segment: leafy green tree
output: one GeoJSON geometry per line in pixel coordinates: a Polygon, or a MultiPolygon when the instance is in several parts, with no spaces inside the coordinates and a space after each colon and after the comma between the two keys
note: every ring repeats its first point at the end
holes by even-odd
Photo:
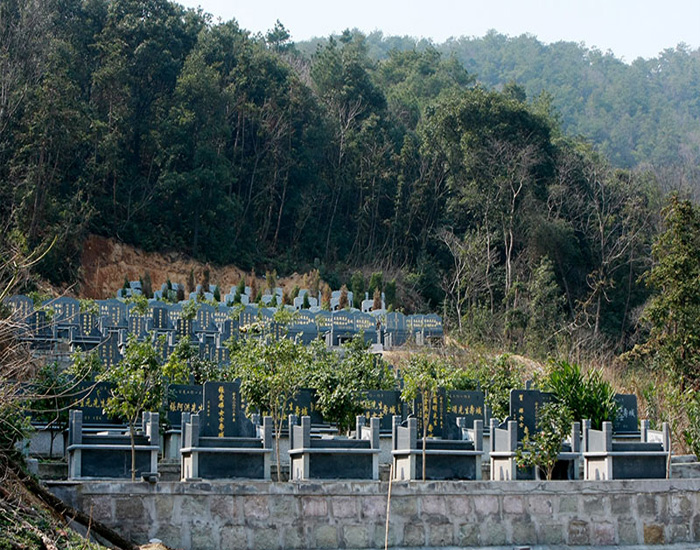
{"type": "Polygon", "coordinates": [[[98,381],[112,382],[113,386],[105,410],[110,415],[124,419],[128,425],[131,443],[132,467],[132,482],[136,477],[135,432],[142,413],[146,411],[156,411],[161,408],[163,401],[165,386],[159,355],[151,340],[138,341],[132,336],[128,341],[123,359],[115,366],[107,370],[97,377],[98,381]]]}
{"type": "Polygon", "coordinates": [[[349,431],[354,426],[356,416],[362,412],[361,401],[358,397],[363,390],[393,389],[395,383],[394,376],[388,364],[379,356],[370,353],[369,345],[365,343],[363,335],[358,335],[344,345],[344,354],[342,359],[334,352],[327,350],[323,342],[317,341],[312,344],[312,373],[309,384],[316,390],[317,405],[324,419],[337,424],[340,432],[349,431]]]}
{"type": "Polygon", "coordinates": [[[353,305],[356,309],[360,309],[361,303],[364,299],[365,289],[365,283],[364,276],[360,270],[354,272],[352,276],[351,275],[350,288],[353,293],[353,305]]]}
{"type": "Polygon", "coordinates": [[[534,435],[526,434],[521,446],[516,450],[516,461],[519,466],[531,466],[544,471],[547,480],[551,480],[558,456],[562,448],[562,442],[570,435],[573,416],[571,412],[565,404],[557,402],[545,403],[539,410],[536,421],[538,429],[534,435]]]}
{"type": "Polygon", "coordinates": [[[654,292],[644,310],[643,319],[647,324],[649,332],[645,342],[635,347],[629,358],[650,359],[653,364],[668,370],[677,380],[682,390],[689,388],[700,391],[700,335],[697,320],[700,316],[700,286],[698,282],[700,275],[700,211],[691,201],[678,199],[674,194],[662,212],[664,219],[664,230],[657,238],[652,250],[654,264],[644,279],[654,292]]]}
{"type": "Polygon", "coordinates": [[[275,339],[269,333],[258,338],[248,337],[230,343],[231,355],[231,373],[233,378],[241,378],[241,394],[248,404],[249,408],[258,412],[272,417],[275,436],[275,447],[278,477],[281,481],[281,468],[279,443],[283,423],[288,403],[304,385],[309,376],[310,354],[309,350],[305,345],[286,338],[275,339]]]}
{"type": "Polygon", "coordinates": [[[421,354],[414,354],[401,366],[404,379],[404,387],[401,394],[402,400],[417,404],[420,397],[418,409],[412,412],[420,416],[423,428],[422,439],[422,480],[426,480],[426,442],[428,435],[428,428],[431,423],[431,417],[432,405],[440,389],[450,389],[453,383],[455,372],[454,368],[441,358],[436,358],[421,354]]]}
{"type": "Polygon", "coordinates": [[[189,337],[184,337],[179,340],[172,351],[169,354],[167,360],[162,367],[163,375],[168,383],[179,384],[188,384],[192,381],[196,384],[201,385],[208,381],[217,380],[221,378],[221,371],[216,363],[209,360],[201,358],[198,349],[191,341],[189,337]]]}
{"type": "Polygon", "coordinates": [[[552,262],[545,256],[534,271],[528,287],[529,302],[528,307],[529,312],[525,335],[526,348],[535,354],[546,354],[555,350],[557,342],[556,336],[563,324],[562,310],[564,303],[564,298],[556,279],[552,262]]]}

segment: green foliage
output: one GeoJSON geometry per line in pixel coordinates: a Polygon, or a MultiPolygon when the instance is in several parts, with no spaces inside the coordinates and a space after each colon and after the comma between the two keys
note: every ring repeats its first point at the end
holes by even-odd
{"type": "Polygon", "coordinates": [[[612,421],[617,413],[617,405],[615,401],[615,391],[609,382],[605,381],[600,370],[590,369],[584,374],[578,364],[564,361],[557,361],[550,364],[548,371],[542,382],[542,388],[553,393],[559,402],[566,406],[576,421],[591,420],[591,424],[594,429],[601,429],[603,421],[612,421]]]}
{"type": "Polygon", "coordinates": [[[356,416],[363,411],[358,395],[364,390],[392,389],[395,384],[394,377],[388,364],[379,356],[372,354],[364,341],[364,336],[360,334],[344,345],[344,352],[341,359],[336,353],[327,350],[321,341],[313,342],[312,347],[312,374],[310,380],[311,385],[316,391],[318,409],[326,420],[336,423],[340,432],[348,431],[354,427],[356,416]]]}
{"type": "Polygon", "coordinates": [[[534,272],[528,288],[529,300],[529,314],[526,321],[525,344],[529,352],[535,355],[544,356],[555,351],[557,342],[557,332],[563,324],[562,310],[564,305],[564,298],[556,279],[553,263],[545,255],[534,272]]]}
{"type": "Polygon", "coordinates": [[[351,275],[350,285],[350,289],[353,293],[353,305],[356,309],[360,309],[361,303],[364,299],[365,289],[365,281],[364,276],[361,271],[356,271],[351,275]]]}
{"type": "Polygon", "coordinates": [[[222,373],[218,365],[214,362],[200,357],[198,348],[192,342],[188,336],[179,340],[163,365],[162,370],[166,383],[179,384],[203,384],[208,381],[215,381],[221,379],[222,373]]]}
{"type": "Polygon", "coordinates": [[[570,435],[573,415],[565,404],[557,402],[550,402],[539,408],[536,421],[537,429],[535,435],[526,434],[522,442],[522,446],[516,450],[516,461],[519,467],[534,467],[542,470],[545,474],[547,480],[551,480],[557,457],[562,448],[562,442],[570,435]]]}
{"type": "Polygon", "coordinates": [[[241,278],[236,288],[236,293],[237,297],[239,297],[245,294],[245,285],[246,287],[245,281],[245,277],[241,277],[241,278]]]}
{"type": "Polygon", "coordinates": [[[503,419],[507,417],[509,413],[510,389],[522,388],[524,383],[522,366],[512,359],[509,354],[502,354],[495,359],[494,363],[478,370],[477,377],[485,393],[485,401],[491,410],[492,418],[503,419]]]}
{"type": "Polygon", "coordinates": [[[189,300],[182,305],[182,320],[193,320],[196,318],[199,307],[199,303],[195,300],[189,300]]]}
{"type": "Polygon", "coordinates": [[[71,364],[65,373],[78,382],[89,381],[93,380],[102,373],[103,369],[99,356],[95,349],[90,351],[76,351],[71,357],[71,364]]]}
{"type": "Polygon", "coordinates": [[[378,288],[380,292],[384,290],[383,289],[383,272],[374,272],[371,276],[369,282],[368,287],[368,291],[372,296],[378,288]]]}
{"type": "Polygon", "coordinates": [[[139,294],[137,293],[126,299],[126,303],[131,305],[131,311],[138,315],[147,315],[149,307],[148,298],[143,294],[139,294]]]}
{"type": "Polygon", "coordinates": [[[391,281],[387,281],[384,288],[386,305],[388,310],[389,309],[396,305],[396,297],[397,283],[396,279],[392,279],[391,281]]]}
{"type": "Polygon", "coordinates": [[[124,419],[129,426],[132,445],[132,482],[136,476],[134,440],[135,429],[143,412],[150,411],[159,411],[163,402],[165,386],[159,355],[151,340],[139,342],[132,336],[128,341],[123,359],[116,365],[96,377],[98,381],[112,382],[113,386],[105,408],[106,414],[124,419]]]}
{"type": "Polygon", "coordinates": [[[250,408],[272,418],[275,435],[278,476],[281,475],[280,466],[279,441],[287,404],[307,382],[309,378],[311,358],[309,349],[305,345],[286,338],[274,339],[268,335],[257,338],[249,337],[230,345],[231,355],[231,377],[241,379],[241,393],[250,408]]]}
{"type": "Polygon", "coordinates": [[[682,200],[673,195],[663,211],[665,230],[658,237],[652,249],[654,264],[645,279],[654,292],[644,311],[643,317],[649,328],[649,335],[647,341],[637,346],[629,358],[643,360],[649,357],[657,364],[666,369],[679,380],[682,388],[700,389],[700,330],[697,320],[700,316],[700,286],[698,282],[700,275],[700,210],[688,200],[682,200]]]}
{"type": "Polygon", "coordinates": [[[93,315],[99,315],[99,307],[96,301],[91,299],[82,299],[79,301],[80,313],[89,313],[93,315]]]}

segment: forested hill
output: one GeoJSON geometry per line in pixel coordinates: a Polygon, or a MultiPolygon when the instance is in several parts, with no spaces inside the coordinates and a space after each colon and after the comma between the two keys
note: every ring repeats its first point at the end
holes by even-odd
{"type": "MultiPolygon", "coordinates": [[[[389,58],[392,50],[404,51],[434,49],[447,57],[452,56],[481,83],[490,88],[500,88],[509,83],[517,83],[529,97],[537,97],[543,92],[549,95],[566,134],[585,136],[617,166],[626,168],[650,164],[657,166],[680,165],[687,169],[696,168],[700,161],[700,135],[697,130],[700,125],[700,49],[692,50],[685,45],[671,45],[654,58],[622,61],[613,54],[572,42],[544,44],[532,35],[511,37],[492,31],[482,38],[455,37],[439,45],[409,37],[385,36],[377,30],[366,37],[369,56],[378,61],[389,58]]],[[[324,39],[297,44],[299,49],[309,56],[324,39]]]]}
{"type": "MultiPolygon", "coordinates": [[[[0,3],[0,213],[3,248],[37,249],[56,239],[39,270],[53,281],[75,281],[83,239],[90,233],[112,237],[146,250],[177,251],[204,261],[287,273],[315,267],[337,289],[358,268],[394,274],[413,302],[442,311],[447,321],[482,338],[505,338],[515,346],[532,342],[551,347],[566,326],[624,345],[647,292],[637,279],[648,267],[664,188],[697,185],[697,164],[682,164],[693,157],[695,143],[684,137],[669,161],[681,161],[684,172],[617,170],[585,140],[567,136],[548,97],[537,94],[555,64],[526,53],[525,46],[551,52],[527,37],[522,46],[494,35],[480,41],[453,42],[454,56],[441,54],[438,48],[419,48],[371,57],[378,44],[349,31],[304,56],[281,24],[263,36],[252,36],[234,21],[214,23],[210,17],[164,0],[5,0],[0,3]],[[508,81],[521,70],[532,80],[495,88],[476,84],[475,73],[494,80],[501,70],[508,81]],[[465,69],[457,54],[488,67],[500,41],[504,44],[502,69],[465,69]],[[541,84],[534,84],[538,71],[527,63],[541,60],[541,84]]],[[[671,137],[698,116],[697,55],[681,51],[668,55],[672,68],[685,59],[689,68],[679,72],[677,94],[687,113],[664,131],[671,137]],[[680,85],[692,76],[695,87],[680,85]]],[[[590,66],[585,85],[613,86],[606,63],[628,75],[626,67],[612,57],[572,48],[574,67],[590,66]]],[[[663,114],[671,107],[646,103],[646,87],[615,81],[615,90],[580,92],[571,84],[570,96],[639,97],[639,111],[663,114]]],[[[578,77],[561,77],[561,89],[578,77]]],[[[599,108],[591,104],[589,124],[599,108]]]]}

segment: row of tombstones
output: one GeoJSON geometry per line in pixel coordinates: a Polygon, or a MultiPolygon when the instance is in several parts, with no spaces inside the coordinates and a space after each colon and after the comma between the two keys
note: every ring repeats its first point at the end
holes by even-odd
{"type": "MultiPolygon", "coordinates": [[[[176,429],[180,426],[183,413],[201,413],[205,404],[211,402],[212,387],[225,387],[233,402],[237,403],[236,414],[228,415],[224,431],[225,436],[239,436],[253,431],[245,412],[248,406],[237,389],[238,383],[207,382],[203,385],[169,385],[164,406],[168,425],[176,429]]],[[[476,420],[482,420],[487,427],[491,421],[483,391],[439,390],[430,407],[430,420],[425,433],[430,437],[457,438],[456,418],[465,418],[469,426],[476,420]]],[[[392,429],[393,417],[398,415],[403,419],[409,418],[411,411],[421,410],[421,400],[420,395],[415,403],[406,403],[401,398],[401,392],[397,390],[370,390],[358,395],[358,402],[366,418],[379,418],[381,432],[389,433],[392,429]]],[[[503,421],[503,426],[509,420],[516,420],[518,428],[518,440],[522,440],[526,433],[535,433],[537,429],[537,409],[552,399],[554,395],[536,390],[516,389],[511,392],[510,416],[503,421]]],[[[119,422],[103,412],[111,391],[111,385],[106,382],[93,383],[82,383],[77,391],[76,408],[82,410],[85,425],[112,425],[119,422]]],[[[611,423],[616,434],[635,434],[639,429],[636,394],[617,394],[618,413],[611,423]]],[[[327,424],[317,407],[314,389],[301,389],[290,402],[285,413],[299,416],[310,416],[312,424],[320,426],[327,424]]],[[[423,432],[422,415],[417,414],[418,428],[423,432]]]]}
{"type": "Polygon", "coordinates": [[[438,315],[414,315],[406,316],[399,312],[391,312],[380,318],[358,311],[318,312],[302,311],[290,326],[282,328],[274,322],[274,309],[246,306],[232,319],[234,309],[223,306],[216,308],[208,304],[199,304],[194,320],[183,318],[182,305],[151,301],[147,315],[137,314],[132,306],[117,300],[96,301],[97,312],[80,311],[80,302],[71,298],[60,298],[47,302],[37,310],[32,300],[25,296],[13,296],[4,301],[11,308],[20,327],[20,337],[40,349],[49,349],[57,341],[69,342],[72,351],[98,349],[104,364],[110,366],[120,358],[124,344],[129,336],[140,340],[165,336],[167,343],[166,353],[184,337],[204,346],[200,352],[208,358],[217,359],[225,342],[250,326],[261,321],[275,334],[288,336],[308,343],[320,337],[326,338],[328,346],[336,346],[362,332],[370,343],[391,343],[391,347],[400,346],[410,339],[422,341],[442,338],[442,322],[438,315]]]}
{"type": "MultiPolygon", "coordinates": [[[[180,386],[172,389],[169,417],[173,422],[180,417],[183,479],[229,477],[259,477],[260,472],[269,474],[269,454],[271,447],[271,422],[247,419],[237,383],[208,383],[202,388],[180,386]],[[221,461],[222,453],[232,460],[221,461]]],[[[311,435],[312,418],[322,422],[313,405],[313,396],[308,394],[291,406],[288,424],[292,475],[297,478],[320,477],[376,477],[379,434],[383,426],[391,429],[396,479],[416,478],[418,422],[416,418],[391,413],[402,409],[395,392],[374,392],[364,395],[369,422],[362,416],[358,417],[355,440],[315,438],[311,435]],[[296,424],[300,413],[302,417],[301,427],[296,424]]],[[[479,392],[442,392],[430,406],[433,411],[442,413],[436,423],[428,428],[428,445],[432,475],[440,479],[479,479],[484,421],[483,394],[479,392]]],[[[584,446],[595,450],[586,460],[594,474],[613,478],[616,467],[618,475],[649,477],[650,466],[663,473],[667,446],[646,442],[647,431],[643,424],[642,443],[608,443],[605,438],[613,438],[610,424],[600,434],[585,427],[584,446]]],[[[100,402],[87,402],[81,411],[71,418],[71,445],[68,449],[71,475],[75,477],[109,477],[120,470],[117,463],[121,460],[126,467],[126,445],[121,453],[114,452],[118,434],[82,435],[82,428],[98,419],[90,415],[100,402]],[[112,452],[106,461],[103,453],[112,452]]],[[[515,464],[517,431],[535,433],[535,411],[552,397],[535,390],[514,390],[511,394],[511,417],[506,430],[498,429],[498,422],[492,419],[490,430],[492,479],[523,479],[515,464]],[[500,440],[509,441],[510,448],[499,448],[500,440]]],[[[142,472],[155,472],[158,448],[151,437],[159,431],[149,416],[151,425],[144,421],[144,435],[140,436],[142,472]]],[[[617,435],[628,436],[637,429],[635,396],[617,396],[621,407],[617,427],[624,429],[617,435]]],[[[570,466],[581,457],[576,434],[567,453],[562,452],[561,459],[570,466]]]]}

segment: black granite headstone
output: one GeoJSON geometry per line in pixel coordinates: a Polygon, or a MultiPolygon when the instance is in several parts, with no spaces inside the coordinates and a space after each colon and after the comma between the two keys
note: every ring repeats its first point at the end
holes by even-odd
{"type": "Polygon", "coordinates": [[[252,437],[255,431],[253,424],[246,418],[241,400],[240,389],[240,382],[205,382],[203,390],[203,407],[200,416],[201,436],[206,437],[252,437]]]}
{"type": "Polygon", "coordinates": [[[423,422],[424,416],[428,418],[427,437],[444,437],[443,432],[446,412],[447,400],[446,390],[440,389],[433,397],[431,401],[428,405],[430,411],[426,414],[423,410],[423,397],[421,394],[414,400],[412,409],[417,419],[418,438],[422,437],[423,433],[423,422]]]}
{"type": "Polygon", "coordinates": [[[100,382],[96,383],[84,382],[78,385],[76,392],[76,404],[75,408],[82,410],[83,414],[83,425],[122,424],[121,420],[111,417],[104,412],[108,400],[111,396],[111,384],[107,382],[100,382]]]}
{"type": "Polygon", "coordinates": [[[484,393],[480,391],[451,390],[447,392],[447,407],[444,425],[443,438],[448,439],[462,439],[461,428],[457,427],[456,419],[462,417],[466,418],[466,426],[471,429],[473,425],[474,420],[485,420],[484,415],[484,393]]]}
{"type": "Polygon", "coordinates": [[[393,416],[397,415],[402,417],[404,416],[403,405],[400,392],[396,390],[369,390],[362,393],[358,398],[363,409],[363,414],[368,420],[373,417],[380,418],[380,431],[385,432],[391,432],[392,426],[393,416]]]}
{"type": "Polygon", "coordinates": [[[526,390],[512,389],[510,393],[510,418],[517,422],[518,434],[518,441],[522,440],[526,434],[533,434],[536,432],[537,414],[539,407],[553,400],[553,394],[536,390],[526,390]]]}
{"type": "Polygon", "coordinates": [[[303,416],[309,416],[311,419],[311,425],[317,425],[324,424],[323,417],[316,407],[316,400],[314,390],[308,389],[300,389],[295,396],[288,404],[285,413],[285,418],[287,418],[289,414],[295,414],[299,419],[303,416]]]}
{"type": "Polygon", "coordinates": [[[119,363],[123,357],[119,347],[119,334],[116,332],[110,332],[108,337],[100,343],[97,347],[99,359],[104,367],[109,368],[119,363]]]}
{"type": "Polygon", "coordinates": [[[172,427],[179,427],[181,423],[182,412],[193,413],[197,413],[202,410],[203,398],[203,387],[200,385],[186,385],[172,384],[168,386],[166,398],[167,419],[172,427]]]}
{"type": "Polygon", "coordinates": [[[639,432],[638,419],[637,396],[633,394],[616,394],[615,399],[618,406],[617,413],[612,421],[613,427],[613,432],[620,433],[639,432]]]}

